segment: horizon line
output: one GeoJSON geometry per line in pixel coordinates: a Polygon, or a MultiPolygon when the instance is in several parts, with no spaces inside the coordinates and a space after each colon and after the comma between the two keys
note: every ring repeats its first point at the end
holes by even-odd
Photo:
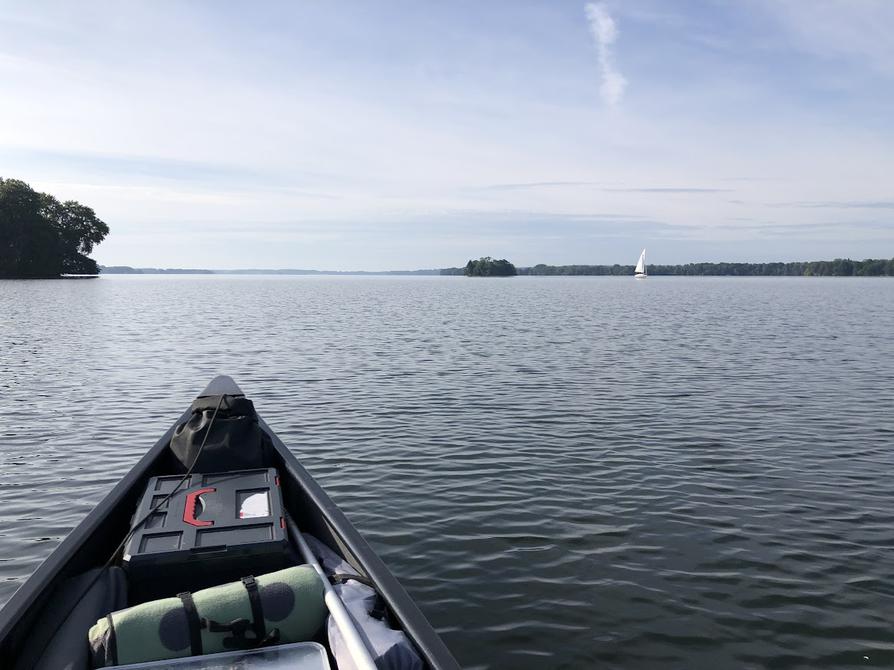
{"type": "MultiPolygon", "coordinates": [[[[388,270],[324,270],[300,268],[209,268],[141,267],[125,265],[99,265],[100,273],[115,274],[252,274],[256,275],[271,274],[316,275],[437,275],[446,270],[460,270],[465,266],[452,266],[440,268],[421,268],[405,270],[394,269],[388,270]]],[[[649,266],[680,267],[701,264],[757,265],[803,263],[828,263],[836,261],[864,262],[893,260],[886,257],[855,259],[844,256],[832,259],[775,261],[689,261],[681,263],[650,263],[649,266]]],[[[557,264],[539,263],[532,265],[517,265],[517,269],[530,269],[541,266],[557,268],[570,267],[634,267],[633,263],[573,263],[557,264]]]]}

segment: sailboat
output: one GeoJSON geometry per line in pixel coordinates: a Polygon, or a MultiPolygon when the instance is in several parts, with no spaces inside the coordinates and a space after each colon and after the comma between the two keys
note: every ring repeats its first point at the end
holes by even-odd
{"type": "Polygon", "coordinates": [[[645,259],[646,251],[647,250],[643,249],[640,255],[637,263],[635,269],[635,279],[644,279],[647,277],[645,259]]]}

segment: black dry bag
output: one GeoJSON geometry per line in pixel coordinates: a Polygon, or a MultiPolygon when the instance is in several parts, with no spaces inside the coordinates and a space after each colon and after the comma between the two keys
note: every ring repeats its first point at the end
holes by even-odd
{"type": "Polygon", "coordinates": [[[176,427],[170,443],[170,449],[185,471],[192,465],[204,441],[205,445],[194,466],[194,471],[205,473],[261,468],[265,466],[265,453],[268,438],[262,431],[252,402],[243,396],[225,395],[198,397],[191,405],[191,416],[176,427]]]}

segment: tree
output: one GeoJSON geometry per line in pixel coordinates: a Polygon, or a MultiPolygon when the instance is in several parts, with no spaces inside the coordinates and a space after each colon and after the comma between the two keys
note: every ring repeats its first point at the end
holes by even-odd
{"type": "Polygon", "coordinates": [[[92,252],[95,245],[101,242],[109,232],[107,224],[97,218],[93,209],[74,201],[68,201],[61,203],[52,196],[43,193],[43,214],[55,228],[63,244],[63,272],[73,274],[98,274],[98,268],[95,261],[86,256],[92,252]]]}
{"type": "Polygon", "coordinates": [[[109,227],[96,216],[92,209],[75,201],[60,202],[50,195],[36,192],[26,183],[20,180],[0,178],[0,277],[57,277],[62,274],[98,274],[97,263],[86,255],[109,234],[109,227]]]}
{"type": "Polygon", "coordinates": [[[478,260],[469,260],[463,271],[465,276],[485,277],[492,276],[514,276],[518,274],[514,265],[505,259],[496,260],[490,257],[483,257],[478,260]]]}

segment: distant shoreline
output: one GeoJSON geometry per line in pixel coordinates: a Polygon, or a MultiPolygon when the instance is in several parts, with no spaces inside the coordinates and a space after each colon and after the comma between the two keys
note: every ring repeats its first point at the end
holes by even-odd
{"type": "Polygon", "coordinates": [[[188,275],[421,275],[436,276],[442,274],[441,269],[429,269],[405,271],[336,271],[297,269],[246,269],[224,270],[180,268],[136,268],[128,266],[100,266],[101,274],[165,274],[188,275]]]}
{"type": "MultiPolygon", "coordinates": [[[[753,263],[692,263],[673,265],[649,265],[647,270],[650,276],[739,276],[778,277],[782,276],[799,277],[890,277],[894,276],[894,258],[888,259],[866,259],[862,260],[840,259],[829,261],[812,261],[753,263]]],[[[137,268],[129,266],[100,266],[101,274],[152,275],[225,275],[344,276],[441,276],[463,275],[463,268],[377,271],[335,271],[300,269],[246,269],[222,270],[179,268],[137,268]]],[[[634,265],[568,265],[558,266],[539,264],[534,266],[517,268],[519,276],[634,276],[634,265]]]]}
{"type": "Polygon", "coordinates": [[[98,279],[100,274],[62,274],[60,275],[28,276],[8,276],[0,275],[0,280],[13,281],[38,281],[61,280],[85,280],[98,279]]]}

